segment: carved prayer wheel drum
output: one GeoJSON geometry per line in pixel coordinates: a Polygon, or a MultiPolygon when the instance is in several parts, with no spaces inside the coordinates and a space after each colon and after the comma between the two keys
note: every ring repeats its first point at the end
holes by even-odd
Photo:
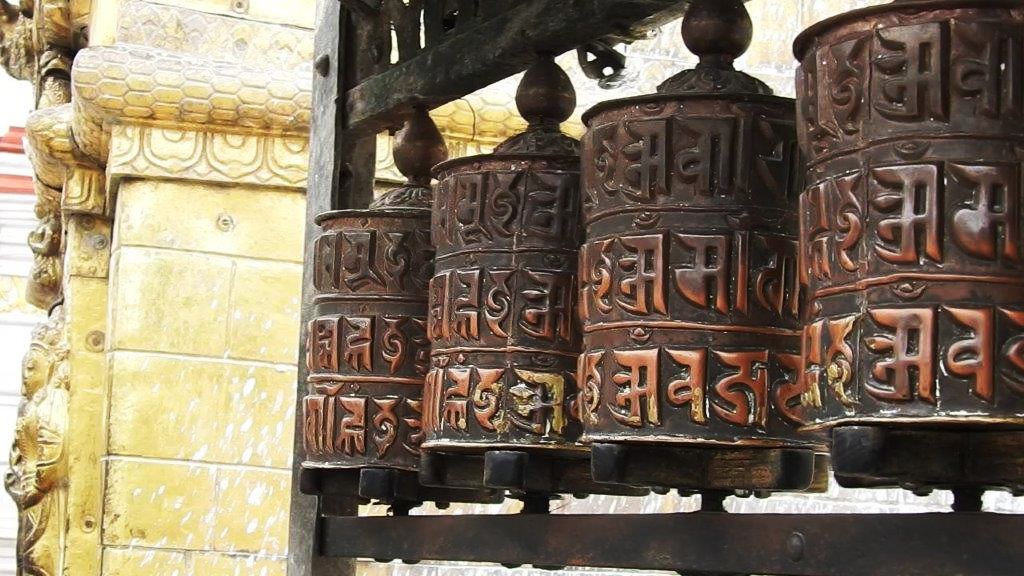
{"type": "Polygon", "coordinates": [[[611,477],[609,462],[599,462],[598,444],[700,446],[725,449],[802,447],[813,443],[797,429],[807,421],[801,402],[797,200],[799,175],[793,100],[774,96],[764,84],[733,69],[731,63],[749,44],[750,21],[740,2],[694,4],[684,18],[683,33],[688,46],[702,57],[700,65],[665,82],[656,94],[601,103],[583,115],[588,130],[583,140],[583,217],[587,234],[580,254],[580,313],[583,323],[583,352],[579,361],[580,408],[588,439],[595,443],[595,476],[611,477]]]}
{"type": "Polygon", "coordinates": [[[574,371],[579,350],[579,332],[573,317],[576,294],[575,274],[579,241],[579,171],[578,142],[558,132],[558,125],[572,110],[575,97],[567,77],[550,59],[544,58],[527,72],[516,98],[521,112],[531,124],[528,130],[499,146],[495,153],[454,159],[437,166],[432,232],[437,253],[435,274],[430,282],[429,336],[433,347],[424,406],[427,450],[478,452],[493,450],[580,450],[575,442],[582,430],[570,407],[575,395],[574,371]]]}
{"type": "Polygon", "coordinates": [[[307,468],[345,468],[376,466],[415,470],[419,460],[419,446],[422,440],[422,390],[429,363],[429,343],[426,332],[427,289],[432,270],[433,249],[429,239],[429,210],[413,208],[384,208],[364,210],[343,210],[321,214],[316,221],[324,230],[314,245],[314,277],[316,316],[308,326],[307,360],[310,392],[303,404],[304,438],[307,468]]]}
{"type": "Polygon", "coordinates": [[[1018,1],[907,1],[855,11],[818,24],[799,36],[794,50],[801,63],[797,79],[799,138],[808,162],[806,184],[801,199],[802,268],[808,299],[803,371],[809,387],[808,418],[819,425],[853,424],[932,425],[1024,424],[1024,254],[1021,247],[1022,167],[1024,140],[1024,9],[1018,1]]]}

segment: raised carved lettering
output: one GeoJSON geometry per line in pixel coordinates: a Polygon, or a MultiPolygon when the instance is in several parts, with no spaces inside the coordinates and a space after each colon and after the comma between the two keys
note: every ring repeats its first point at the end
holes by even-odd
{"type": "Polygon", "coordinates": [[[647,350],[613,350],[613,356],[618,364],[627,370],[615,372],[612,377],[613,382],[619,387],[615,395],[615,403],[607,403],[612,417],[622,424],[633,427],[641,427],[646,422],[655,426],[660,425],[658,384],[659,380],[659,350],[656,348],[647,350]]]}
{"type": "Polygon", "coordinates": [[[891,329],[891,334],[876,335],[864,339],[869,350],[886,356],[872,363],[871,376],[865,383],[865,388],[869,394],[881,400],[905,402],[913,400],[915,396],[932,404],[936,402],[933,359],[935,346],[934,337],[934,310],[929,308],[887,308],[870,310],[869,315],[881,327],[891,329]]]}
{"type": "Polygon", "coordinates": [[[768,395],[767,372],[768,350],[731,352],[715,351],[716,357],[727,366],[736,369],[734,373],[722,378],[715,384],[714,389],[719,398],[713,399],[711,405],[716,414],[725,421],[743,427],[757,426],[764,430],[767,424],[768,408],[768,395]]]}

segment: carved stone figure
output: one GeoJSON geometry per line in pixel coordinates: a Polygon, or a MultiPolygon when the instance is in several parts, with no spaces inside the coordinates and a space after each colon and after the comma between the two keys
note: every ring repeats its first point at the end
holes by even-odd
{"type": "Polygon", "coordinates": [[[5,487],[19,509],[19,525],[17,546],[18,574],[29,576],[59,576],[62,572],[67,520],[67,460],[65,449],[68,413],[68,348],[64,338],[64,313],[59,305],[51,314],[48,322],[40,325],[33,331],[31,344],[23,363],[23,394],[15,429],[15,438],[10,457],[10,469],[5,476],[5,487]]]}

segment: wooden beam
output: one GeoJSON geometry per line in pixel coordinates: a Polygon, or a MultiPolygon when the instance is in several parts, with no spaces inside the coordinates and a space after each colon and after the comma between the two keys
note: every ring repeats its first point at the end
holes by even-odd
{"type": "Polygon", "coordinates": [[[461,97],[523,70],[533,61],[535,52],[542,51],[559,54],[592,40],[608,36],[632,37],[681,15],[689,2],[685,0],[525,0],[511,9],[420,53],[416,56],[366,80],[350,90],[345,99],[347,114],[346,130],[364,133],[373,133],[391,127],[416,104],[424,104],[432,108],[461,97]]]}

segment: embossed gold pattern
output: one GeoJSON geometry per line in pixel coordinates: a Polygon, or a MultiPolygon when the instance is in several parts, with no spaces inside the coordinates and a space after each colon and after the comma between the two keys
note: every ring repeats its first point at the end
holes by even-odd
{"type": "Polygon", "coordinates": [[[65,337],[64,315],[61,307],[56,307],[48,320],[33,331],[31,344],[23,363],[22,399],[16,423],[15,438],[10,457],[11,468],[5,476],[5,488],[18,506],[20,518],[17,545],[19,573],[40,576],[59,576],[62,572],[66,533],[67,511],[67,456],[65,448],[68,419],[68,347],[65,337]]]}

